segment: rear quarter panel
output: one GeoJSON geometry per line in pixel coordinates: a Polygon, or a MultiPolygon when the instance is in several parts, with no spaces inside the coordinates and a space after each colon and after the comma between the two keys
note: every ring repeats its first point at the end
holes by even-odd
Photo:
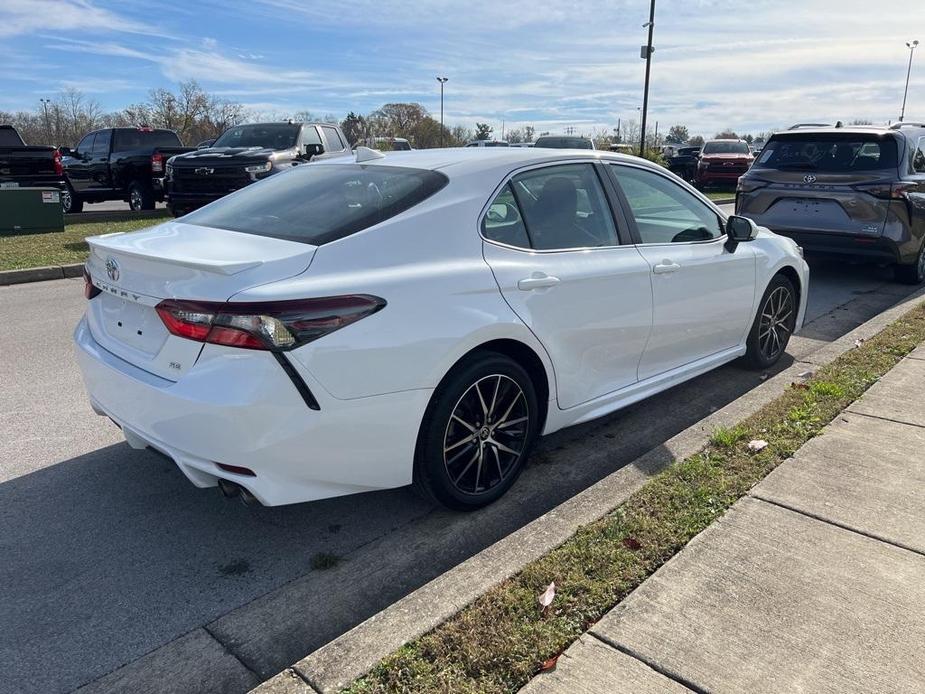
{"type": "Polygon", "coordinates": [[[456,195],[448,188],[389,222],[318,248],[310,271],[290,280],[255,288],[234,297],[235,301],[315,297],[352,293],[379,295],[389,303],[379,312],[290,353],[330,395],[344,400],[406,390],[434,388],[460,358],[475,347],[498,338],[515,339],[531,347],[544,363],[552,394],[555,390],[551,367],[542,346],[505,303],[482,255],[477,223],[482,208],[491,190],[489,182],[483,195],[456,195]]]}

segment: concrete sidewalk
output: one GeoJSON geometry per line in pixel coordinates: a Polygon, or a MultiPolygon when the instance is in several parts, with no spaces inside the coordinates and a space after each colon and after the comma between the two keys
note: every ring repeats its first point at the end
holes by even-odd
{"type": "Polygon", "coordinates": [[[633,694],[688,692],[770,693],[925,692],[925,346],[918,347],[814,439],[783,464],[647,580],[561,656],[555,670],[537,676],[521,691],[533,694],[633,694]]]}

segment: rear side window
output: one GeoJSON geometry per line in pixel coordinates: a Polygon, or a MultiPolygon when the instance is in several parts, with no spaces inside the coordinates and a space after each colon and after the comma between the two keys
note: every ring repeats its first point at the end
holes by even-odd
{"type": "Polygon", "coordinates": [[[0,146],[5,147],[16,147],[21,146],[24,144],[16,131],[11,128],[0,128],[0,146]]]}
{"type": "Polygon", "coordinates": [[[614,246],[619,245],[615,224],[601,184],[592,164],[566,164],[533,169],[515,176],[490,205],[482,224],[483,232],[486,238],[511,245],[540,250],[564,250],[614,246]]]}
{"type": "Polygon", "coordinates": [[[328,151],[340,151],[344,149],[344,145],[340,137],[338,132],[335,128],[327,127],[322,127],[328,146],[328,151]]]}
{"type": "Polygon", "coordinates": [[[897,147],[894,139],[849,133],[815,134],[808,133],[798,135],[776,136],[769,140],[753,167],[768,169],[841,173],[897,169],[897,147]]]}
{"type": "Polygon", "coordinates": [[[350,164],[346,165],[304,165],[247,187],[206,207],[185,216],[182,221],[187,223],[318,245],[340,239],[384,221],[418,204],[444,187],[449,180],[442,174],[434,171],[387,166],[350,164]]]}
{"type": "Polygon", "coordinates": [[[163,130],[117,129],[115,133],[113,152],[162,147],[181,147],[181,141],[174,131],[163,130]]]}
{"type": "Polygon", "coordinates": [[[912,168],[915,173],[925,173],[925,136],[918,138],[917,146],[912,155],[912,168]]]}

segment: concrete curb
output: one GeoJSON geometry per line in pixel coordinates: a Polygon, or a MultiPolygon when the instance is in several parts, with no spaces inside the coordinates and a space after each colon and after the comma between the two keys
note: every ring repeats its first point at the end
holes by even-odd
{"type": "Polygon", "coordinates": [[[712,414],[523,527],[446,572],[312,653],[253,690],[254,694],[303,694],[336,692],[373,668],[380,660],[405,644],[433,629],[490,589],[521,570],[525,565],[564,542],[582,526],[599,519],[621,504],[660,470],[701,450],[717,427],[734,425],[780,395],[807,370],[827,364],[856,346],[856,341],[869,339],[922,301],[925,293],[923,288],[838,339],[814,352],[712,414]]]}
{"type": "Polygon", "coordinates": [[[152,219],[164,217],[170,217],[168,211],[163,209],[135,211],[128,210],[122,211],[118,210],[108,211],[86,212],[67,214],[64,215],[64,219],[65,225],[109,221],[126,221],[136,219],[152,219]]]}
{"type": "Polygon", "coordinates": [[[0,271],[0,286],[59,279],[81,277],[84,263],[78,263],[60,266],[52,266],[14,270],[0,271]]]}

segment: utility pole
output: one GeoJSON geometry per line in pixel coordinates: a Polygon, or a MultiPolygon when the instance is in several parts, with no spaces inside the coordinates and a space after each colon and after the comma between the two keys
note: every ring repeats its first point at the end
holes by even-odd
{"type": "Polygon", "coordinates": [[[656,121],[655,128],[655,146],[656,148],[659,146],[658,133],[659,127],[659,123],[660,122],[656,121]]]}
{"type": "Polygon", "coordinates": [[[447,77],[439,77],[435,77],[440,84],[440,123],[441,127],[440,140],[441,147],[444,146],[445,129],[444,128],[444,84],[448,81],[447,77]]]}
{"type": "Polygon", "coordinates": [[[645,151],[646,125],[651,63],[651,57],[654,50],[652,43],[654,27],[655,0],[650,0],[650,11],[648,24],[644,25],[648,27],[648,39],[647,44],[642,50],[642,56],[646,61],[643,108],[642,106],[641,127],[640,156],[644,156],[645,151]]]}
{"type": "Polygon", "coordinates": [[[48,105],[52,100],[45,98],[40,98],[40,102],[42,103],[44,115],[45,132],[46,142],[45,144],[53,144],[52,141],[50,129],[50,125],[48,115],[48,105]]]}
{"type": "Polygon", "coordinates": [[[914,40],[910,42],[906,42],[906,45],[910,52],[904,93],[902,107],[899,122],[903,122],[907,96],[911,72],[912,61],[915,48],[919,45],[919,40],[914,40]]]}

